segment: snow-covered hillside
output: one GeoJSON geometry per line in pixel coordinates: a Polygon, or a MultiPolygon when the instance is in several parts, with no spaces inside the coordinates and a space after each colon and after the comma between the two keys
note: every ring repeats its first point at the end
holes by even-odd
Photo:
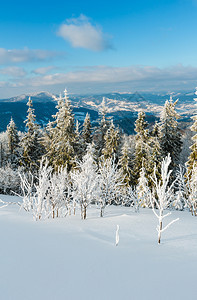
{"type": "MultiPolygon", "coordinates": [[[[92,206],[88,211],[88,220],[81,220],[79,210],[76,216],[68,216],[64,218],[37,221],[33,221],[32,215],[26,212],[14,204],[0,209],[0,234],[1,246],[0,251],[1,279],[0,283],[1,299],[12,300],[45,300],[63,299],[74,300],[109,300],[113,299],[136,300],[152,300],[156,299],[167,300],[195,299],[197,256],[197,218],[191,216],[190,212],[173,212],[167,220],[179,217],[181,219],[163,233],[161,246],[157,244],[157,236],[156,229],[157,221],[151,209],[141,209],[139,213],[135,213],[133,208],[128,207],[112,206],[107,207],[104,218],[99,218],[99,210],[92,206]],[[118,234],[120,238],[119,245],[115,246],[117,225],[121,226],[118,234]]],[[[20,201],[15,197],[1,195],[3,201],[20,201]]]]}

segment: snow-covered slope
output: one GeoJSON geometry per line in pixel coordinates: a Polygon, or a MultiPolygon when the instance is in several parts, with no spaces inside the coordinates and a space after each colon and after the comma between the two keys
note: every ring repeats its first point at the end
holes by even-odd
{"type": "MultiPolygon", "coordinates": [[[[81,300],[114,300],[118,299],[131,300],[176,300],[195,299],[196,291],[197,243],[197,218],[191,216],[189,212],[172,212],[172,218],[179,217],[179,221],[163,233],[162,245],[158,246],[155,227],[157,221],[151,210],[141,209],[139,213],[135,213],[132,208],[125,208],[112,206],[107,208],[104,218],[98,218],[99,212],[95,207],[88,209],[88,219],[84,221],[80,220],[79,214],[62,219],[48,220],[35,222],[30,214],[19,210],[17,206],[11,206],[0,209],[0,238],[1,242],[0,253],[0,279],[1,299],[12,300],[52,300],[56,299],[81,300]],[[115,246],[116,225],[120,226],[119,234],[120,238],[119,245],[115,246]]],[[[3,200],[14,199],[7,196],[0,196],[3,200]]]]}
{"type": "MultiPolygon", "coordinates": [[[[153,93],[142,93],[136,92],[132,93],[115,93],[88,95],[70,95],[70,99],[73,107],[92,109],[98,111],[100,110],[101,104],[104,96],[108,113],[119,112],[123,111],[138,112],[142,110],[148,113],[152,113],[156,114],[160,113],[162,107],[166,100],[170,98],[170,93],[161,93],[157,94],[153,93]]],[[[40,103],[54,102],[53,94],[46,92],[41,92],[21,95],[7,99],[1,99],[0,103],[8,102],[11,103],[26,103],[31,96],[33,102],[40,103]]],[[[174,100],[175,99],[179,98],[178,108],[180,108],[180,113],[188,113],[192,114],[194,109],[194,104],[193,100],[194,96],[194,93],[177,93],[173,95],[174,100]]]]}
{"type": "MultiPolygon", "coordinates": [[[[133,93],[113,93],[94,95],[69,95],[71,103],[76,119],[82,123],[84,120],[87,112],[90,114],[91,122],[95,124],[98,120],[98,113],[101,109],[103,97],[105,98],[106,108],[109,117],[113,117],[115,125],[118,125],[126,134],[133,134],[134,124],[139,111],[145,111],[147,118],[147,122],[152,123],[157,119],[158,119],[163,106],[166,100],[170,98],[170,93],[164,93],[157,94],[153,93],[142,93],[137,92],[133,93]]],[[[41,126],[45,126],[56,112],[56,101],[54,101],[53,95],[47,92],[41,92],[37,93],[18,96],[8,99],[0,100],[0,131],[5,131],[12,116],[17,126],[18,130],[24,131],[25,124],[24,124],[27,108],[26,104],[30,95],[32,99],[37,121],[41,126]]],[[[196,109],[193,101],[194,93],[178,93],[173,95],[174,100],[180,98],[176,108],[181,115],[181,120],[184,124],[183,127],[188,126],[188,122],[191,122],[191,116],[195,113],[196,109]]]]}

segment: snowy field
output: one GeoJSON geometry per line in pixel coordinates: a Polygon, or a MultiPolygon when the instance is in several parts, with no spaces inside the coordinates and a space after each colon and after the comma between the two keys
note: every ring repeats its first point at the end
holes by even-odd
{"type": "MultiPolygon", "coordinates": [[[[117,299],[126,300],[149,300],[159,299],[163,300],[196,299],[197,251],[197,217],[192,217],[189,212],[173,212],[167,221],[178,217],[181,219],[163,233],[161,246],[157,244],[157,233],[155,229],[157,225],[157,220],[150,209],[142,209],[136,214],[132,208],[110,206],[106,208],[104,218],[99,218],[99,210],[94,207],[88,208],[87,215],[87,220],[81,220],[78,212],[76,216],[69,216],[63,219],[33,221],[32,215],[21,210],[16,206],[10,206],[0,209],[0,239],[1,243],[0,252],[0,273],[0,288],[1,294],[0,299],[5,300],[52,300],[56,299],[77,300],[117,299]],[[120,226],[120,237],[119,246],[115,246],[116,225],[120,226]]],[[[16,200],[16,197],[2,195],[0,198],[5,201],[16,200]]]]}

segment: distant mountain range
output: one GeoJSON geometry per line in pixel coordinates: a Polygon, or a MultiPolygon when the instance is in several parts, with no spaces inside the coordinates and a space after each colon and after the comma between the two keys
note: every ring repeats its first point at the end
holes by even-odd
{"type": "MultiPolygon", "coordinates": [[[[123,130],[125,132],[129,134],[133,133],[134,127],[134,123],[137,117],[138,112],[143,110],[147,114],[147,119],[150,123],[159,118],[159,114],[166,100],[170,98],[170,93],[142,93],[137,92],[133,93],[114,93],[94,95],[69,95],[75,117],[81,123],[83,122],[87,111],[90,115],[93,125],[97,123],[99,110],[104,96],[108,116],[112,116],[115,124],[120,126],[123,130]]],[[[30,96],[32,99],[37,121],[41,126],[45,126],[52,117],[51,117],[56,111],[55,107],[57,103],[54,99],[53,95],[47,92],[33,93],[35,94],[22,95],[6,99],[0,99],[0,131],[6,130],[6,127],[12,116],[19,130],[23,131],[25,128],[24,120],[26,119],[27,112],[27,108],[26,104],[30,96]]],[[[194,92],[180,93],[173,94],[173,100],[179,99],[177,106],[177,110],[181,115],[181,122],[190,122],[192,116],[196,110],[194,103],[194,92]]]]}

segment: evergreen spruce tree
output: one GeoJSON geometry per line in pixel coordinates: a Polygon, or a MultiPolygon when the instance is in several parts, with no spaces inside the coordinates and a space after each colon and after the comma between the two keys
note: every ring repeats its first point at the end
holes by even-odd
{"type": "Polygon", "coordinates": [[[106,117],[107,109],[105,103],[105,99],[103,96],[103,100],[101,104],[101,108],[99,112],[100,117],[99,118],[99,124],[97,129],[94,135],[93,140],[95,147],[97,159],[98,162],[98,160],[102,154],[105,143],[105,139],[104,138],[108,129],[110,125],[109,118],[106,117]]]}
{"type": "Polygon", "coordinates": [[[14,169],[18,166],[19,162],[19,155],[20,157],[19,150],[19,138],[18,133],[14,120],[11,118],[10,122],[7,127],[6,134],[7,132],[8,144],[8,155],[7,159],[13,169],[14,169]]]}
{"type": "MultiPolygon", "coordinates": [[[[195,121],[194,122],[191,127],[191,132],[192,130],[195,134],[192,138],[193,142],[194,142],[192,146],[190,147],[191,151],[188,162],[187,163],[188,171],[187,171],[190,178],[194,166],[196,166],[197,168],[197,114],[196,114],[191,118],[195,121]]],[[[196,98],[193,99],[196,101],[196,104],[195,104],[197,107],[197,98],[196,98]]],[[[196,87],[195,95],[197,95],[197,89],[196,87]]]]}
{"type": "Polygon", "coordinates": [[[75,131],[75,137],[73,146],[74,148],[74,152],[75,160],[81,161],[82,159],[83,154],[84,156],[84,151],[86,150],[87,146],[85,146],[84,142],[80,134],[79,127],[80,125],[78,120],[76,120],[75,131]]]}
{"type": "Polygon", "coordinates": [[[135,139],[135,153],[134,164],[133,177],[134,181],[133,184],[137,184],[140,173],[141,168],[142,170],[142,164],[144,160],[144,165],[145,169],[148,169],[147,165],[148,161],[149,156],[150,158],[149,138],[149,134],[147,129],[146,129],[148,125],[146,121],[145,120],[145,113],[143,112],[139,112],[138,114],[138,118],[135,123],[136,138],[135,139]]]}
{"type": "Polygon", "coordinates": [[[128,143],[125,141],[123,145],[122,145],[120,158],[119,160],[119,164],[123,174],[125,186],[129,186],[131,182],[131,159],[129,151],[128,143]]]}
{"type": "Polygon", "coordinates": [[[153,184],[151,178],[153,175],[156,166],[156,173],[159,180],[160,176],[161,160],[161,155],[160,136],[160,128],[158,123],[156,121],[153,128],[154,129],[150,132],[149,145],[149,155],[147,163],[147,173],[148,177],[149,187],[152,187],[153,184]]]}
{"type": "Polygon", "coordinates": [[[119,129],[114,126],[113,120],[111,120],[111,123],[109,128],[106,133],[104,137],[104,142],[105,140],[104,146],[102,150],[102,154],[103,154],[105,159],[112,158],[115,156],[115,157],[117,161],[117,155],[118,149],[120,142],[120,138],[119,129]]]}
{"type": "Polygon", "coordinates": [[[79,140],[80,134],[80,130],[79,129],[80,125],[78,120],[76,120],[75,130],[75,134],[76,138],[78,138],[79,140]]]}
{"type": "Polygon", "coordinates": [[[83,127],[81,135],[83,144],[84,144],[85,149],[83,150],[86,150],[88,143],[89,145],[92,141],[92,136],[91,127],[90,116],[87,112],[83,125],[83,127]]]}
{"type": "Polygon", "coordinates": [[[22,150],[21,163],[27,172],[28,171],[34,172],[38,170],[39,166],[39,159],[40,161],[42,154],[43,156],[43,147],[41,146],[40,139],[41,135],[39,130],[39,126],[36,123],[36,116],[35,116],[31,98],[29,96],[29,100],[27,104],[28,108],[27,113],[27,118],[24,122],[26,123],[26,130],[25,134],[20,143],[22,150]]]}
{"type": "Polygon", "coordinates": [[[160,136],[160,127],[158,122],[156,121],[151,132],[150,133],[151,136],[157,138],[161,137],[160,136]]]}
{"type": "Polygon", "coordinates": [[[56,107],[58,111],[54,116],[53,114],[54,121],[49,123],[46,129],[46,132],[42,142],[44,144],[46,151],[46,155],[48,159],[50,164],[52,165],[55,170],[57,170],[59,166],[63,166],[68,168],[69,171],[73,167],[74,163],[75,152],[74,150],[75,138],[74,117],[72,113],[71,106],[70,102],[68,98],[67,92],[65,89],[63,98],[60,94],[60,97],[54,99],[58,101],[58,103],[56,107]]]}
{"type": "Polygon", "coordinates": [[[138,183],[136,187],[136,193],[138,200],[139,205],[143,207],[150,207],[150,199],[149,194],[148,181],[146,177],[146,171],[143,165],[143,161],[142,163],[142,167],[140,171],[140,174],[138,179],[138,183]]]}
{"type": "Polygon", "coordinates": [[[176,112],[175,107],[178,101],[178,99],[174,102],[173,103],[172,96],[170,96],[170,100],[167,100],[161,113],[161,118],[160,116],[161,122],[160,128],[161,134],[160,141],[162,158],[165,158],[170,152],[171,160],[171,169],[174,169],[177,165],[179,161],[179,158],[182,146],[181,135],[177,120],[180,117],[178,113],[176,112]]]}

